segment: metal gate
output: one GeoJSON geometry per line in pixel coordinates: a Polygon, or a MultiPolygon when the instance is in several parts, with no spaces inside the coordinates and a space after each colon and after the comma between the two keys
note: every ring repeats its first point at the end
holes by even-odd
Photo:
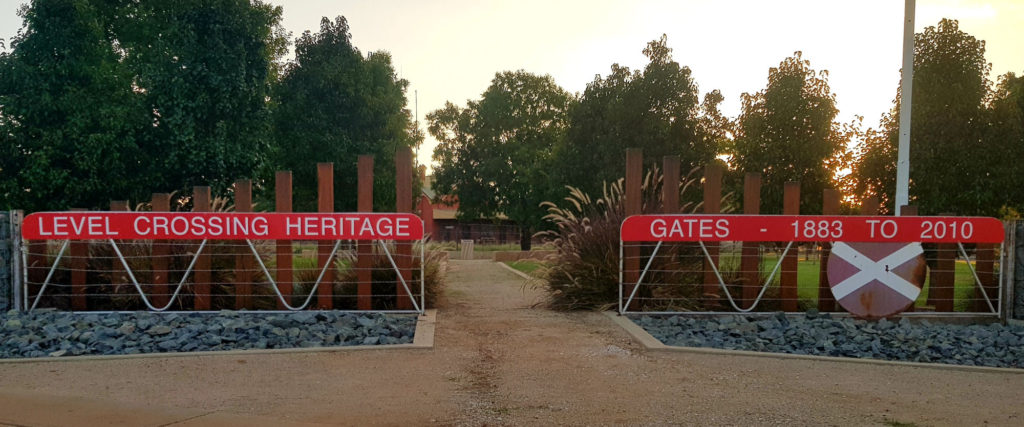
{"type": "Polygon", "coordinates": [[[1004,247],[1005,233],[1001,222],[992,218],[962,217],[803,216],[791,215],[639,215],[626,218],[620,229],[619,313],[743,313],[757,311],[803,311],[812,308],[827,312],[844,311],[835,303],[836,294],[844,308],[860,287],[881,283],[885,291],[907,298],[914,290],[906,287],[919,273],[924,293],[907,301],[914,315],[925,309],[935,314],[997,316],[1006,311],[1003,305],[1006,284],[1013,279],[1010,267],[1004,247]],[[914,250],[910,245],[920,245],[927,268],[918,273],[908,264],[914,250]],[[873,260],[857,252],[871,245],[894,252],[873,260]],[[845,268],[848,272],[833,284],[828,280],[845,268]]]}
{"type": "MultiPolygon", "coordinates": [[[[24,246],[21,307],[31,310],[46,306],[76,310],[101,296],[131,302],[148,311],[184,310],[208,311],[212,299],[235,299],[240,307],[221,307],[255,309],[252,298],[273,299],[275,306],[258,311],[288,311],[335,308],[334,300],[352,299],[345,307],[360,311],[423,313],[425,301],[423,277],[423,223],[416,215],[401,213],[227,213],[83,212],[37,212],[25,218],[21,236],[30,243],[24,246]],[[285,240],[298,254],[274,262],[262,248],[285,240]],[[391,295],[374,295],[373,290],[393,280],[391,295]],[[389,299],[394,302],[381,305],[373,300],[389,299]],[[191,298],[193,307],[187,307],[184,296],[191,298]],[[234,261],[214,265],[218,258],[234,261]],[[218,283],[213,274],[230,280],[218,283]],[[419,245],[418,256],[413,254],[414,243],[419,245]],[[334,242],[317,248],[316,242],[334,242]]],[[[116,310],[118,305],[103,305],[102,311],[116,310]]]]}

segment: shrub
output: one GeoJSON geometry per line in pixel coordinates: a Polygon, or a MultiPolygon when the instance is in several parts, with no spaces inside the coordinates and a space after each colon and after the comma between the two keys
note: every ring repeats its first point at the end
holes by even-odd
{"type": "MultiPolygon", "coordinates": [[[[564,199],[567,203],[563,208],[552,202],[543,203],[549,212],[544,218],[554,224],[554,230],[537,234],[549,239],[557,252],[548,259],[550,266],[543,273],[545,288],[549,296],[549,304],[552,308],[562,310],[587,309],[607,309],[617,303],[619,274],[619,232],[622,221],[626,218],[624,200],[624,180],[620,179],[610,184],[604,183],[602,197],[595,200],[577,188],[569,187],[569,195],[564,199]]],[[[694,269],[692,264],[701,262],[695,254],[699,249],[690,246],[672,245],[661,251],[652,270],[660,272],[650,278],[655,281],[686,279],[678,276],[694,269]]],[[[642,213],[663,213],[661,195],[663,176],[657,168],[652,168],[646,175],[642,183],[642,213]]],[[[700,181],[696,176],[698,169],[693,169],[679,184],[680,200],[693,200],[689,192],[700,181]]],[[[656,292],[683,293],[672,298],[688,297],[689,287],[667,287],[656,292]]],[[[681,205],[680,213],[697,211],[701,204],[689,202],[681,205]]],[[[640,289],[648,294],[641,297],[651,297],[649,287],[640,289]]]]}
{"type": "MultiPolygon", "coordinates": [[[[372,309],[377,310],[386,310],[395,309],[397,289],[400,284],[391,262],[383,252],[375,244],[372,262],[372,309]]],[[[423,279],[425,308],[433,308],[444,285],[447,253],[433,245],[427,245],[423,253],[423,279]]],[[[357,268],[348,268],[338,273],[338,279],[334,285],[335,308],[355,309],[357,301],[357,268]]],[[[420,251],[425,242],[417,242],[413,247],[413,280],[408,283],[414,295],[418,295],[417,276],[420,266],[420,251]]],[[[344,260],[349,265],[356,266],[356,252],[344,253],[344,260]]],[[[394,255],[395,246],[391,243],[387,249],[394,255]]]]}

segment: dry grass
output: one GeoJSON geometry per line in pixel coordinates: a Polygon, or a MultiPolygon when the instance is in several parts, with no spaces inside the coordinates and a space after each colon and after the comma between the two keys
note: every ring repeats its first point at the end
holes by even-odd
{"type": "MultiPolygon", "coordinates": [[[[569,187],[569,194],[561,206],[552,202],[544,202],[549,214],[544,218],[554,224],[555,230],[538,234],[550,240],[557,253],[548,260],[550,267],[543,272],[543,284],[548,294],[550,307],[561,310],[604,309],[617,304],[619,272],[619,227],[626,217],[624,199],[624,179],[604,185],[602,197],[595,199],[576,188],[569,187]]],[[[694,249],[680,246],[662,252],[657,259],[661,264],[654,267],[662,277],[651,277],[650,281],[673,281],[680,284],[686,278],[677,276],[693,270],[694,249]]],[[[641,212],[646,214],[663,213],[662,191],[663,177],[658,168],[652,168],[645,176],[641,186],[642,200],[641,212]]],[[[679,183],[680,200],[697,200],[689,194],[699,185],[696,168],[679,183]]],[[[680,294],[670,296],[678,304],[698,295],[686,295],[692,290],[673,286],[673,290],[659,291],[680,294]]],[[[680,206],[679,213],[692,213],[700,209],[700,204],[689,202],[680,206]]],[[[649,293],[640,297],[652,297],[649,293]]]]}

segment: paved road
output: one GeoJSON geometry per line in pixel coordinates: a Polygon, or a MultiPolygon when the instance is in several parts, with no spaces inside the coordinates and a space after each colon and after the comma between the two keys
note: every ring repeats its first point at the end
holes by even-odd
{"type": "Polygon", "coordinates": [[[490,261],[452,261],[446,297],[440,302],[434,350],[368,351],[332,353],[189,357],[0,365],[0,421],[20,425],[350,425],[622,425],[890,425],[897,422],[924,425],[1021,425],[1024,421],[1024,376],[902,367],[698,354],[646,353],[606,317],[596,313],[556,313],[535,306],[543,296],[517,276],[490,261]]]}

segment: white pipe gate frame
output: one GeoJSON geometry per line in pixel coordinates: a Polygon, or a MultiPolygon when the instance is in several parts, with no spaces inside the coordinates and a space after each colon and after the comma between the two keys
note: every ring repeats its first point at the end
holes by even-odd
{"type": "MultiPolygon", "coordinates": [[[[375,241],[384,253],[413,306],[413,310],[394,310],[390,312],[413,312],[422,314],[425,310],[424,261],[424,244],[420,248],[420,287],[418,300],[410,288],[387,245],[388,241],[415,241],[423,239],[423,222],[419,217],[406,213],[197,213],[147,212],[76,212],[39,212],[25,217],[22,226],[22,239],[27,240],[61,240],[62,244],[38,292],[29,306],[28,284],[25,280],[22,305],[30,311],[36,308],[68,247],[71,240],[103,240],[110,244],[146,307],[152,311],[163,312],[173,305],[209,240],[240,240],[246,243],[278,299],[289,312],[307,309],[337,253],[343,240],[375,241]],[[117,244],[114,240],[202,240],[167,303],[161,307],[153,306],[117,244]],[[289,304],[255,247],[252,239],[312,241],[333,240],[335,244],[303,303],[296,306],[289,304]]],[[[23,278],[28,276],[26,252],[23,248],[22,255],[23,278]]]]}
{"type": "MultiPolygon", "coordinates": [[[[633,215],[624,220],[620,228],[619,275],[619,293],[618,310],[620,314],[641,312],[628,310],[664,243],[683,242],[698,243],[705,259],[717,278],[718,284],[734,311],[744,313],[755,310],[781,266],[782,262],[795,242],[956,243],[959,255],[967,264],[974,280],[990,311],[982,314],[999,314],[1002,310],[1002,298],[997,297],[994,305],[968,256],[962,243],[999,243],[1003,248],[1005,233],[1002,222],[994,218],[980,217],[919,217],[788,215],[678,215],[633,215]],[[736,303],[704,242],[726,242],[787,242],[784,250],[750,307],[742,308],[736,303]],[[635,283],[625,283],[625,249],[627,243],[657,242],[635,283]],[[627,285],[632,289],[626,294],[627,285]]],[[[681,312],[643,312],[650,314],[677,314],[681,312]]],[[[998,280],[1000,294],[1005,280],[998,280]]],[[[1005,259],[1005,249],[1001,251],[1005,259]]]]}

